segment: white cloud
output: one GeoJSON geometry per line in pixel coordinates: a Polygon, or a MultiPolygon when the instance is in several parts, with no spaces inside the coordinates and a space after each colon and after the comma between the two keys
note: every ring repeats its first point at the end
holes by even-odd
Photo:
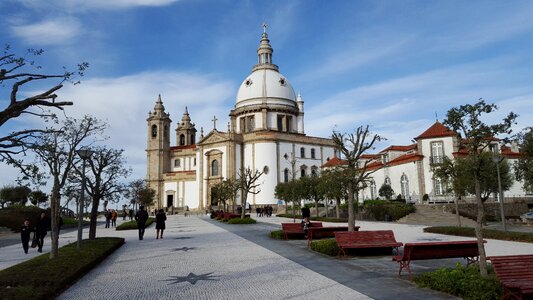
{"type": "MultiPolygon", "coordinates": [[[[85,80],[79,85],[73,86],[66,86],[58,92],[59,99],[74,101],[74,106],[66,109],[66,115],[79,118],[87,113],[107,122],[110,127],[105,134],[111,137],[106,143],[109,147],[124,149],[129,163],[134,169],[133,178],[144,178],[146,171],[146,150],[147,129],[146,120],[148,116],[148,112],[153,110],[158,94],[161,94],[163,103],[172,120],[172,133],[181,118],[186,105],[192,119],[197,124],[198,136],[201,126],[205,127],[206,134],[212,127],[210,120],[215,114],[220,121],[216,124],[219,130],[225,130],[225,127],[217,124],[225,124],[230,107],[233,103],[230,99],[235,90],[235,85],[219,76],[162,71],[155,71],[114,78],[97,78],[85,80]]],[[[171,145],[176,145],[175,136],[171,134],[171,145]]]]}
{"type": "Polygon", "coordinates": [[[37,45],[50,45],[67,43],[78,36],[83,31],[80,22],[75,18],[56,18],[54,19],[46,20],[38,23],[28,24],[16,24],[11,26],[11,33],[15,36],[22,39],[27,43],[37,45]]]}

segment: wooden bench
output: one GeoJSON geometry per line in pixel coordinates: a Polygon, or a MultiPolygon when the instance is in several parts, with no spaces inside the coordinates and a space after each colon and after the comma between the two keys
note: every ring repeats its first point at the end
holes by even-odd
{"type": "MultiPolygon", "coordinates": [[[[348,231],[348,226],[329,226],[327,227],[312,227],[308,228],[308,233],[307,237],[308,241],[308,246],[309,248],[313,239],[317,239],[331,237],[335,237],[334,232],[341,231],[348,231]]],[[[355,226],[353,230],[358,231],[360,227],[359,226],[355,226]]]]}
{"type": "Polygon", "coordinates": [[[467,259],[467,266],[478,261],[479,253],[477,242],[476,240],[472,240],[468,241],[457,241],[435,242],[407,243],[404,246],[403,255],[398,255],[393,257],[392,260],[398,262],[400,266],[398,276],[401,276],[401,273],[404,268],[408,270],[410,278],[412,275],[410,268],[410,262],[413,260],[419,260],[436,259],[461,257],[467,259]]]}
{"type": "Polygon", "coordinates": [[[527,255],[494,256],[486,258],[490,260],[497,277],[500,281],[505,290],[504,294],[501,299],[533,299],[533,255],[527,255]]]}
{"type": "Polygon", "coordinates": [[[377,231],[363,231],[341,232],[334,232],[336,241],[339,248],[339,254],[342,253],[345,257],[346,255],[345,249],[370,248],[392,248],[398,250],[398,248],[404,244],[396,241],[392,230],[379,230],[377,231]]]}
{"type": "MultiPolygon", "coordinates": [[[[301,223],[281,223],[284,236],[285,239],[288,239],[288,235],[303,237],[305,236],[301,223]]],[[[307,228],[316,227],[322,227],[322,222],[310,222],[310,223],[307,228]]]]}

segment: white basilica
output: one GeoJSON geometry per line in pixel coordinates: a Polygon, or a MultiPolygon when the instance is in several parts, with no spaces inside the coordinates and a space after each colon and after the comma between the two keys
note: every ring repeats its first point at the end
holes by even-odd
{"type": "Polygon", "coordinates": [[[279,182],[288,181],[291,176],[299,177],[318,172],[320,167],[335,155],[332,139],[306,136],[304,129],[304,102],[300,95],[296,95],[289,81],[279,71],[279,67],[272,62],[273,51],[265,29],[264,29],[257,52],[258,62],[252,69],[252,73],[244,79],[237,92],[235,108],[229,112],[230,124],[225,132],[215,129],[204,136],[202,131],[199,138],[195,137],[197,132],[186,108],[181,120],[175,128],[176,145],[171,147],[170,138],[171,119],[159,97],[147,120],[148,129],[147,154],[147,185],[156,191],[156,208],[188,207],[192,209],[208,209],[211,205],[211,186],[228,178],[235,178],[242,167],[266,172],[259,180],[262,185],[259,194],[251,194],[247,197],[249,205],[273,205],[277,204],[274,194],[275,187],[279,182]]]}

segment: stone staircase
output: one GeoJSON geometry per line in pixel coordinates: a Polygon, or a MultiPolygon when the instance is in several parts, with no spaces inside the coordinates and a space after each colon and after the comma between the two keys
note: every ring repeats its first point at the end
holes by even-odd
{"type": "MultiPolygon", "coordinates": [[[[410,224],[417,225],[440,226],[457,226],[457,218],[455,214],[448,212],[444,211],[443,207],[436,205],[416,205],[416,212],[408,215],[404,217],[397,221],[397,223],[410,224]]],[[[460,217],[461,221],[461,226],[468,227],[475,227],[476,222],[470,218],[460,217]]]]}

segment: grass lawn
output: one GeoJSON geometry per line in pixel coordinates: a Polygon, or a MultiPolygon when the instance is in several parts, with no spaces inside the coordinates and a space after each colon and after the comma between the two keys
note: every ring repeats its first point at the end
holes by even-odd
{"type": "Polygon", "coordinates": [[[49,259],[49,254],[44,254],[22,263],[0,271],[0,298],[5,299],[53,299],[64,290],[73,284],[117,249],[124,244],[124,238],[98,238],[94,240],[83,240],[81,249],[76,249],[76,243],[70,244],[59,249],[59,257],[52,260],[49,259]]]}
{"type": "MultiPolygon", "coordinates": [[[[483,229],[483,237],[489,239],[505,240],[510,241],[522,242],[533,243],[533,233],[515,232],[508,231],[506,232],[498,230],[487,229],[483,229]]],[[[443,234],[461,236],[471,237],[475,237],[475,232],[474,228],[470,227],[443,226],[442,226],[437,226],[431,227],[424,228],[424,232],[443,234]]]]}

